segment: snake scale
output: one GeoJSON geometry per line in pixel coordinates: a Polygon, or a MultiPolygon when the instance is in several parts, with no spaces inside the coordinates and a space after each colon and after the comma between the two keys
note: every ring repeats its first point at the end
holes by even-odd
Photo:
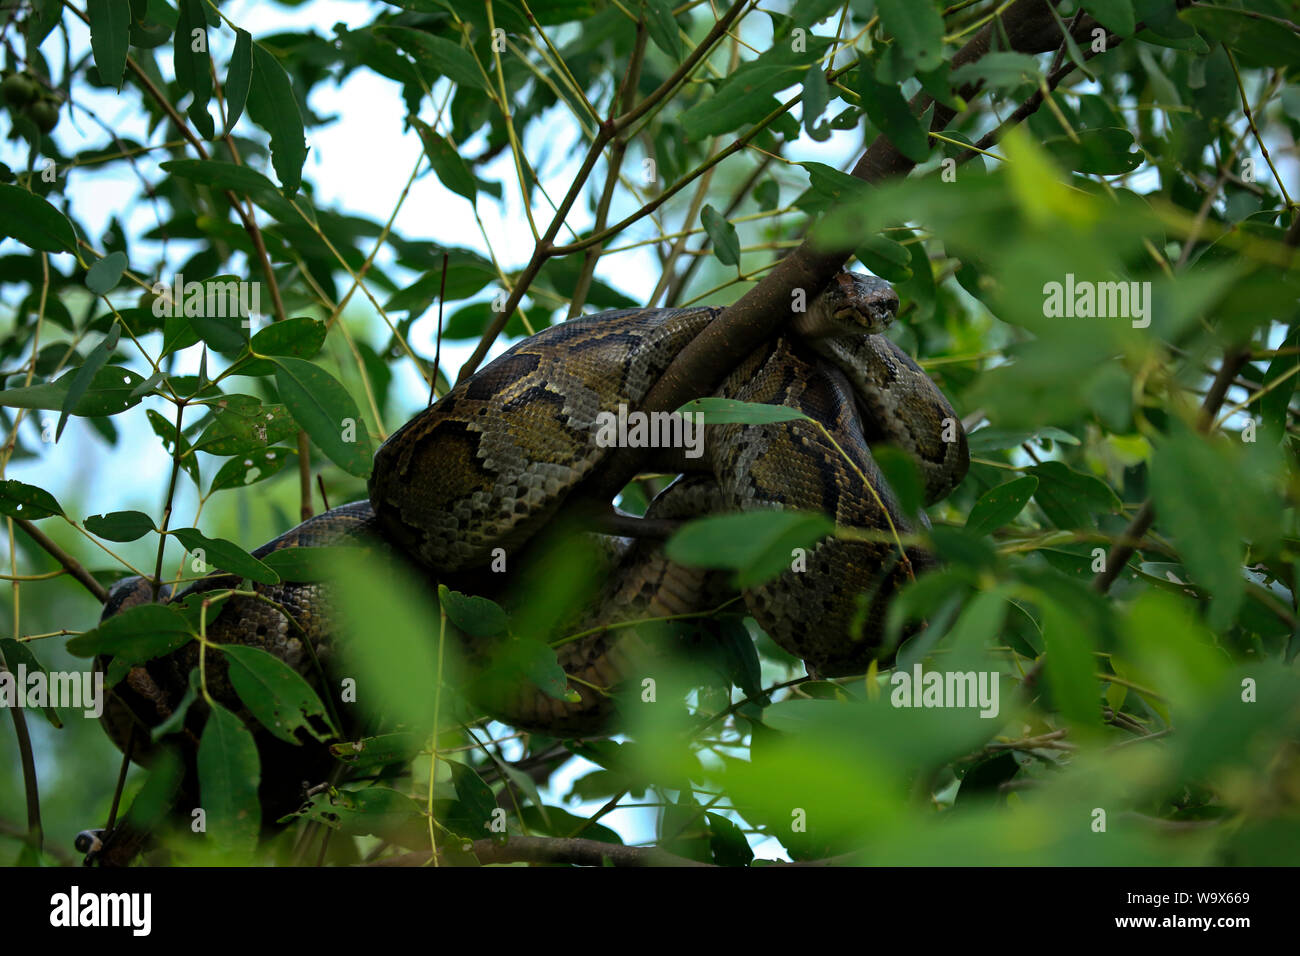
{"type": "MultiPolygon", "coordinates": [[[[367,502],[348,504],[316,516],[252,553],[259,557],[286,547],[357,542],[396,553],[430,580],[487,581],[494,555],[516,555],[582,498],[583,488],[611,451],[596,440],[598,413],[636,407],[683,346],[721,313],[718,307],[626,309],[570,320],[521,341],[406,423],[377,451],[367,502]]],[[[838,524],[886,534],[916,531],[873,459],[870,446],[887,441],[906,451],[917,463],[927,505],[944,497],[963,479],[969,463],[965,435],[948,400],[908,355],[881,334],[897,313],[898,297],[885,281],[844,271],[790,320],[785,334],[735,357],[732,371],[712,394],[745,402],[791,406],[824,427],[800,419],[772,424],[707,424],[700,458],[688,458],[681,448],[648,448],[643,470],[680,476],[651,502],[646,518],[680,520],[708,513],[793,508],[827,514],[838,524]]],[[[524,685],[492,700],[492,714],[522,729],[571,736],[606,733],[617,716],[614,700],[605,690],[637,676],[644,648],[636,628],[600,629],[601,625],[638,618],[697,613],[735,596],[726,575],[674,564],[654,537],[606,537],[607,568],[601,592],[581,620],[590,634],[556,648],[577,700],[561,700],[524,685]]],[[[744,608],[779,646],[805,661],[811,673],[832,676],[864,671],[882,640],[887,604],[906,578],[935,564],[928,552],[910,546],[905,562],[888,540],[850,540],[830,535],[808,551],[805,565],[740,593],[744,608]]],[[[295,617],[292,622],[267,602],[236,596],[228,600],[208,629],[209,640],[263,646],[322,688],[309,659],[313,651],[331,680],[336,679],[330,584],[284,582],[256,589],[295,617]]],[[[164,657],[132,668],[112,692],[103,722],[121,748],[133,722],[151,728],[169,716],[186,688],[199,651],[192,643],[164,657]]],[[[331,758],[319,747],[317,765],[304,768],[302,755],[276,795],[263,780],[263,802],[292,808],[304,775],[323,780],[331,758]]],[[[113,588],[104,617],[151,597],[147,583],[135,577],[113,588]]],[[[213,698],[242,712],[219,660],[207,668],[213,698]]],[[[264,732],[257,735],[264,769],[294,748],[264,732]]],[[[231,586],[234,577],[217,575],[194,584],[179,596],[231,586]]],[[[184,729],[194,740],[203,723],[196,705],[184,729]]],[[[136,757],[148,759],[147,736],[137,734],[136,757]]],[[[468,655],[483,658],[491,650],[468,641],[468,655]]]]}

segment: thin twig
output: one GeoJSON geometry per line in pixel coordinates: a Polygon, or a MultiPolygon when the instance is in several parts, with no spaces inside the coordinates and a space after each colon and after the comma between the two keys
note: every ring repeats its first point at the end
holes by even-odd
{"type": "Polygon", "coordinates": [[[65,551],[27,519],[15,518],[14,522],[20,528],[40,547],[53,557],[66,571],[73,578],[81,584],[101,603],[107,600],[108,592],[85,568],[80,562],[65,551]]]}

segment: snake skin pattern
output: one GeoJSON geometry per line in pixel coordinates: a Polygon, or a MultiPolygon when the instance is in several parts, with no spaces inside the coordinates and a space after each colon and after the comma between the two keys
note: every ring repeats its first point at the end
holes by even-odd
{"type": "MultiPolygon", "coordinates": [[[[259,557],[284,547],[359,542],[396,552],[432,582],[482,574],[500,548],[512,556],[525,549],[573,502],[610,452],[596,441],[597,413],[637,405],[684,345],[720,313],[720,308],[620,310],[564,322],[519,343],[405,424],[377,451],[369,499],[320,514],[254,552],[259,557]]],[[[844,272],[790,323],[789,332],[735,360],[734,370],[713,394],[742,401],[791,406],[823,426],[834,443],[811,421],[707,425],[701,459],[685,461],[680,449],[650,450],[646,468],[683,474],[651,503],[647,518],[676,520],[726,511],[794,509],[825,513],[840,524],[886,534],[916,531],[874,462],[870,445],[887,440],[913,455],[921,474],[927,504],[939,500],[961,481],[969,464],[966,440],[956,414],[938,388],[907,355],[881,334],[897,310],[897,297],[884,281],[844,272]]],[[[639,627],[600,630],[617,622],[707,611],[734,595],[722,573],[682,567],[665,558],[660,541],[605,538],[606,583],[575,629],[594,632],[556,647],[578,701],[557,700],[528,685],[511,688],[489,701],[492,714],[520,728],[557,736],[607,732],[618,706],[608,690],[641,674],[648,648],[639,627]]],[[[805,566],[740,593],[744,607],[775,642],[825,677],[863,671],[881,643],[887,604],[904,581],[935,563],[926,551],[908,547],[905,561],[891,542],[851,540],[830,536],[809,550],[805,566]]],[[[333,640],[330,585],[284,583],[255,589],[294,614],[296,626],[267,603],[234,596],[209,626],[209,639],[262,646],[293,666],[324,693],[302,638],[306,636],[329,677],[333,640]]],[[[132,723],[148,728],[166,719],[185,690],[199,650],[192,645],[130,671],[110,699],[104,725],[120,747],[132,723]]],[[[113,591],[104,617],[149,597],[147,583],[130,578],[113,591]]],[[[212,654],[207,678],[214,697],[238,713],[240,703],[212,654]]],[[[191,586],[184,594],[231,586],[230,578],[217,576],[191,586]]],[[[490,657],[490,647],[470,645],[470,658],[490,657]]],[[[279,744],[262,731],[258,747],[279,744]]]]}

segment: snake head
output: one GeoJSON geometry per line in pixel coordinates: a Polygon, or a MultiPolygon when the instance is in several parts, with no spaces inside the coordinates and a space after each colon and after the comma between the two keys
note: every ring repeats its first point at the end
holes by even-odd
{"type": "Polygon", "coordinates": [[[793,325],[794,331],[809,339],[815,339],[848,334],[873,334],[883,332],[892,322],[899,308],[899,299],[892,286],[883,279],[852,272],[839,272],[803,313],[794,315],[793,325]]]}

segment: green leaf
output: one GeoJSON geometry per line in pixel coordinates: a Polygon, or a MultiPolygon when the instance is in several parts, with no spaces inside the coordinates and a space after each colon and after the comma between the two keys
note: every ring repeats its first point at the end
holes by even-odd
{"type": "MultiPolygon", "coordinates": [[[[13,673],[16,681],[18,666],[24,666],[28,674],[39,672],[45,674],[48,687],[50,678],[48,670],[40,663],[27,642],[20,642],[10,638],[0,638],[0,654],[9,671],[13,673]]],[[[41,709],[49,723],[57,729],[61,729],[63,724],[55,708],[47,704],[41,709]]],[[[92,702],[87,700],[82,703],[88,708],[92,702]]]]}
{"type": "Polygon", "coordinates": [[[1160,527],[1172,537],[1193,580],[1216,595],[1209,614],[1212,627],[1225,629],[1234,619],[1245,589],[1241,569],[1245,557],[1237,519],[1239,508],[1236,496],[1247,492],[1224,478],[1232,474],[1229,463],[1204,438],[1182,429],[1157,447],[1150,469],[1150,488],[1160,527]]]}
{"type": "Polygon", "coordinates": [[[1271,360],[1263,380],[1268,383],[1279,383],[1281,387],[1276,387],[1261,396],[1258,405],[1258,412],[1262,431],[1269,435],[1274,442],[1280,440],[1285,430],[1287,420],[1286,413],[1300,380],[1295,372],[1300,369],[1300,352],[1295,351],[1300,344],[1300,325],[1293,322],[1280,346],[1279,353],[1271,360]]]}
{"type": "Polygon", "coordinates": [[[398,732],[371,737],[365,737],[355,741],[341,741],[330,745],[330,751],[337,759],[356,769],[369,769],[396,764],[405,764],[421,750],[425,741],[413,733],[398,732]]]}
{"type": "Polygon", "coordinates": [[[1081,0],[1082,7],[1104,26],[1118,34],[1131,37],[1136,28],[1135,18],[1132,0],[1081,0]]]}
{"type": "Polygon", "coordinates": [[[342,385],[325,371],[308,362],[288,357],[276,357],[276,383],[284,402],[295,419],[322,451],[336,464],[350,474],[363,478],[371,474],[373,453],[367,429],[352,397],[342,385]]]}
{"type": "Polygon", "coordinates": [[[24,24],[28,48],[37,51],[48,35],[59,25],[63,9],[62,0],[36,0],[29,5],[30,11],[24,24]]]}
{"type": "Polygon", "coordinates": [[[553,699],[575,701],[581,698],[569,690],[567,674],[558,663],[556,651],[541,642],[529,639],[512,638],[494,650],[492,662],[479,679],[491,688],[487,691],[489,700],[494,699],[494,691],[499,687],[503,696],[508,698],[521,681],[531,684],[553,699]]]}
{"type": "Polygon", "coordinates": [[[427,732],[433,723],[437,681],[440,669],[444,680],[444,700],[448,686],[453,686],[449,669],[455,639],[447,638],[443,660],[439,661],[438,611],[429,598],[427,587],[403,566],[383,560],[383,555],[370,555],[358,549],[340,548],[330,560],[339,632],[345,640],[340,641],[342,672],[356,679],[357,704],[368,713],[407,723],[412,729],[427,732]],[[374,600],[380,594],[386,595],[382,601],[374,600]]]}
{"type": "Polygon", "coordinates": [[[808,35],[804,49],[796,51],[788,40],[778,43],[755,59],[744,64],[719,84],[710,97],[690,107],[681,115],[681,126],[688,139],[695,141],[730,131],[764,118],[776,105],[772,98],[776,93],[800,82],[810,65],[819,61],[831,41],[826,37],[808,35]]]}
{"type": "Polygon", "coordinates": [[[246,455],[233,458],[224,463],[213,478],[209,490],[209,494],[221,490],[243,487],[262,481],[275,475],[297,461],[297,454],[295,450],[279,447],[249,451],[246,455]]]}
{"type": "Polygon", "coordinates": [[[1065,444],[1080,445],[1079,439],[1060,429],[1049,427],[1025,430],[984,427],[970,434],[968,440],[969,449],[973,452],[983,452],[1016,448],[1026,442],[1042,438],[1054,439],[1065,444]]]}
{"type": "Polygon", "coordinates": [[[186,113],[202,136],[209,139],[214,135],[213,121],[206,108],[212,93],[211,61],[207,39],[207,22],[205,17],[203,0],[178,0],[178,18],[173,47],[173,63],[178,84],[193,94],[193,100],[186,113]],[[202,38],[200,51],[195,51],[197,31],[202,38]]]}
{"type": "Polygon", "coordinates": [[[331,578],[330,561],[346,546],[317,546],[313,547],[295,547],[283,548],[265,555],[262,561],[278,573],[282,581],[306,583],[326,581],[331,578]]]}
{"type": "Polygon", "coordinates": [[[978,535],[987,534],[1008,523],[1020,513],[1033,495],[1040,483],[1037,477],[1030,475],[1018,478],[995,487],[984,493],[972,508],[966,522],[966,529],[978,535]]]}
{"type": "Polygon", "coordinates": [[[456,86],[470,88],[488,92],[489,88],[481,71],[470,53],[457,44],[438,36],[408,27],[396,26],[382,26],[373,28],[373,32],[379,37],[396,45],[411,55],[418,67],[430,77],[447,76],[456,86]]]}
{"type": "Polygon", "coordinates": [[[1079,446],[1081,443],[1079,439],[1073,435],[1059,428],[1052,426],[1042,426],[1036,430],[1035,437],[1050,444],[1050,440],[1054,440],[1067,445],[1079,446]]]}
{"type": "MultiPolygon", "coordinates": [[[[400,845],[428,847],[427,822],[422,818],[423,806],[406,794],[381,786],[366,786],[359,789],[330,789],[313,795],[305,809],[287,817],[281,822],[290,822],[299,818],[314,820],[350,836],[369,835],[400,845]],[[424,842],[416,843],[420,836],[424,842]]],[[[435,814],[440,809],[435,800],[435,814]]]]}
{"type": "Polygon", "coordinates": [[[903,57],[912,63],[917,70],[928,71],[937,68],[943,61],[943,46],[944,24],[938,11],[930,0],[877,0],[876,9],[887,31],[896,39],[903,57]]]}
{"type": "Polygon", "coordinates": [[[206,835],[223,851],[241,855],[251,854],[257,843],[261,822],[258,794],[260,771],[258,752],[252,735],[239,718],[219,703],[213,702],[199,745],[197,759],[201,804],[205,813],[206,835]]]}
{"type": "Polygon", "coordinates": [[[453,148],[447,140],[438,134],[426,123],[413,116],[407,119],[416,129],[424,146],[425,153],[440,182],[448,189],[474,203],[477,197],[477,185],[474,175],[457,150],[453,148]]]}
{"type": "MultiPolygon", "coordinates": [[[[1282,27],[1276,22],[1251,18],[1245,10],[1223,7],[1201,6],[1181,11],[1180,19],[1191,24],[1212,40],[1217,40],[1241,55],[1249,66],[1273,66],[1281,68],[1292,67],[1300,57],[1300,37],[1291,29],[1282,27]]],[[[1276,11],[1281,12],[1285,8],[1277,7],[1276,11]]]]}
{"type": "Polygon", "coordinates": [[[132,802],[126,818],[127,822],[135,832],[151,832],[175,806],[179,798],[186,773],[186,767],[173,748],[165,746],[157,749],[140,789],[132,802]]]}
{"type": "Polygon", "coordinates": [[[1016,776],[1020,769],[1020,765],[1012,753],[1004,751],[971,767],[961,778],[960,788],[955,799],[955,808],[970,808],[976,800],[982,798],[992,800],[999,796],[999,787],[1016,776]]]}
{"type": "Polygon", "coordinates": [[[60,437],[69,416],[82,399],[109,358],[119,339],[121,328],[119,324],[114,323],[109,332],[93,351],[80,368],[75,371],[63,400],[55,437],[56,444],[60,437]]]}
{"type": "Polygon", "coordinates": [[[905,282],[912,278],[912,255],[907,247],[881,234],[869,236],[854,251],[858,259],[877,276],[896,283],[905,282]]]}
{"type": "Polygon", "coordinates": [[[153,392],[158,386],[167,376],[161,371],[150,374],[149,378],[144,380],[132,390],[131,397],[143,397],[153,392]]]}
{"type": "MultiPolygon", "coordinates": [[[[229,355],[239,353],[248,343],[248,329],[251,325],[251,317],[241,313],[252,310],[252,304],[244,294],[245,281],[234,275],[222,275],[204,279],[201,284],[204,307],[200,314],[188,315],[190,304],[186,303],[186,318],[196,335],[214,351],[229,355]]],[[[191,294],[187,288],[186,297],[191,294]]]]}
{"type": "Polygon", "coordinates": [[[748,866],[755,856],[743,832],[731,821],[716,813],[708,812],[706,818],[708,824],[710,852],[714,863],[719,866],[748,866]]]}
{"type": "Polygon", "coordinates": [[[77,657],[113,656],[113,661],[106,675],[106,684],[111,687],[121,680],[132,666],[168,654],[197,637],[197,633],[181,610],[169,605],[146,604],[131,608],[107,619],[94,628],[70,639],[66,646],[69,653],[77,657]]]}
{"type": "Polygon", "coordinates": [[[450,761],[449,766],[452,772],[452,780],[457,799],[445,816],[445,825],[454,832],[469,839],[483,836],[497,808],[496,800],[492,790],[469,765],[450,761]]]}
{"type": "Polygon", "coordinates": [[[1027,54],[1001,51],[994,51],[984,55],[977,60],[962,65],[951,71],[951,81],[958,86],[983,81],[986,85],[1005,91],[1011,91],[1028,84],[1035,85],[1044,78],[1037,61],[1027,54]]]}
{"type": "Polygon", "coordinates": [[[892,489],[904,514],[910,516],[916,516],[924,506],[924,489],[916,459],[909,453],[893,445],[884,444],[870,451],[889,489],[892,489]]]}
{"type": "Polygon", "coordinates": [[[1133,171],[1145,161],[1141,151],[1134,151],[1135,142],[1132,132],[1118,128],[1078,129],[1073,139],[1067,136],[1055,137],[1045,140],[1043,144],[1063,167],[1081,172],[1105,175],[1115,175],[1133,171]]]}
{"type": "Polygon", "coordinates": [[[76,238],[71,224],[67,218],[46,200],[18,186],[0,183],[0,237],[11,237],[34,249],[51,252],[72,252],[76,247],[76,238]]]}
{"type": "Polygon", "coordinates": [[[291,196],[300,188],[302,169],[307,153],[303,121],[289,76],[275,56],[258,42],[253,44],[253,71],[247,102],[250,119],[270,135],[272,164],[286,195],[291,196]]]}
{"type": "Polygon", "coordinates": [[[1222,779],[1229,772],[1261,773],[1265,766],[1261,752],[1272,754],[1295,738],[1297,725],[1294,703],[1300,694],[1294,670],[1284,667],[1280,660],[1261,660],[1244,663],[1217,686],[1211,699],[1186,720],[1179,720],[1176,736],[1178,765],[1171,770],[1179,780],[1222,779]],[[1247,679],[1254,690],[1250,704],[1243,700],[1247,679]]]}
{"type": "MultiPolygon", "coordinates": [[[[792,4],[789,11],[790,23],[794,26],[801,26],[806,28],[826,20],[844,6],[842,0],[802,0],[797,4],[792,4]]],[[[779,34],[784,37],[786,33],[782,29],[779,34]]]]}
{"type": "Polygon", "coordinates": [[[438,595],[442,608],[451,622],[462,631],[474,637],[490,637],[505,633],[509,624],[506,612],[494,602],[481,596],[469,595],[448,588],[444,585],[438,585],[438,595]]]}
{"type": "MultiPolygon", "coordinates": [[[[95,417],[116,414],[138,404],[142,396],[132,394],[144,379],[133,371],[115,366],[105,366],[98,371],[83,396],[71,410],[71,414],[88,417],[95,417]]],[[[53,383],[0,391],[0,406],[50,410],[60,410],[78,370],[70,370],[53,383]]]]}
{"type": "Polygon", "coordinates": [[[777,209],[780,204],[780,186],[775,179],[769,178],[759,183],[753,190],[752,197],[760,210],[769,211],[777,209]]]}
{"type": "Polygon", "coordinates": [[[814,62],[808,69],[803,78],[802,109],[802,119],[803,127],[810,135],[814,134],[816,122],[829,103],[829,87],[822,65],[814,62]]]}
{"type": "Polygon", "coordinates": [[[732,423],[751,425],[766,424],[797,420],[811,420],[805,414],[789,406],[746,402],[720,397],[705,397],[688,402],[677,409],[680,414],[703,414],[705,424],[711,425],[732,423]]]}
{"type": "Polygon", "coordinates": [[[715,255],[724,265],[738,266],[740,259],[740,244],[735,227],[722,216],[712,205],[706,204],[701,213],[701,222],[712,243],[715,255]]]}
{"type": "Polygon", "coordinates": [[[87,0],[86,12],[90,21],[91,45],[97,71],[102,81],[120,91],[127,58],[131,17],[130,5],[123,0],[87,0]]]}
{"type": "Polygon", "coordinates": [[[120,542],[127,542],[136,540],[155,529],[154,521],[149,515],[138,511],[121,511],[89,516],[82,523],[88,532],[111,541],[120,542]]]}
{"type": "Polygon", "coordinates": [[[199,633],[203,633],[204,622],[214,622],[232,595],[214,591],[188,594],[181,603],[170,605],[183,614],[193,630],[199,633]]]}
{"type": "Polygon", "coordinates": [[[271,180],[250,167],[214,160],[172,160],[161,163],[160,167],[172,174],[216,189],[229,189],[238,194],[247,196],[281,222],[299,222],[302,218],[284,198],[271,180]]]}
{"type": "Polygon", "coordinates": [[[716,641],[722,654],[728,679],[750,699],[761,704],[766,700],[761,683],[761,666],[754,641],[742,623],[733,620],[723,622],[721,631],[717,636],[716,641]]]}
{"type": "MultiPolygon", "coordinates": [[[[950,71],[950,64],[946,61],[935,69],[918,71],[917,78],[920,82],[923,90],[939,103],[959,112],[965,110],[966,102],[954,92],[950,71]]],[[[961,133],[950,130],[950,135],[955,138],[963,137],[961,133]]],[[[966,142],[971,142],[967,139],[962,140],[966,142]]]]}
{"type": "MultiPolygon", "coordinates": [[[[1123,670],[1134,682],[1158,692],[1173,708],[1194,707],[1204,700],[1231,665],[1231,659],[1218,644],[1218,638],[1206,625],[1194,601],[1166,592],[1152,589],[1141,593],[1127,608],[1123,627],[1120,632],[1123,650],[1123,670]]],[[[1144,695],[1144,700],[1152,701],[1149,695],[1144,695]]]]}
{"type": "Polygon", "coordinates": [[[12,479],[0,480],[0,512],[10,517],[35,520],[64,513],[57,501],[50,493],[41,488],[12,479]]]}
{"type": "Polygon", "coordinates": [[[253,335],[248,344],[248,353],[237,360],[238,369],[235,374],[250,376],[273,375],[275,370],[275,363],[253,356],[287,355],[304,359],[312,358],[319,352],[327,336],[327,328],[324,322],[306,317],[295,317],[281,321],[273,322],[253,335]]]}
{"type": "Polygon", "coordinates": [[[267,446],[274,445],[295,435],[298,427],[288,409],[283,405],[265,405],[252,396],[233,394],[223,397],[212,404],[213,420],[195,443],[195,449],[213,455],[246,455],[267,450],[267,446]]]}
{"type": "Polygon", "coordinates": [[[117,286],[128,263],[127,255],[120,251],[114,251],[95,262],[87,271],[85,283],[87,288],[96,295],[105,295],[117,286]]]}
{"type": "Polygon", "coordinates": [[[802,512],[764,509],[755,511],[706,517],[689,522],[669,539],[664,551],[671,560],[691,566],[737,570],[736,585],[741,588],[754,587],[790,568],[793,548],[809,548],[833,530],[833,524],[826,516],[802,512]]]}
{"type": "Polygon", "coordinates": [[[448,316],[442,334],[443,341],[471,338],[480,338],[491,319],[497,314],[491,302],[474,302],[457,309],[448,316]]]}
{"type": "Polygon", "coordinates": [[[318,740],[325,741],[338,734],[320,698],[302,676],[284,662],[260,648],[235,644],[217,645],[229,662],[229,677],[240,699],[262,726],[281,739],[296,745],[301,743],[295,732],[302,729],[318,740]],[[313,723],[312,718],[319,720],[325,729],[313,723]]]}
{"type": "Polygon", "coordinates": [[[275,185],[269,178],[247,166],[216,160],[170,160],[161,164],[161,168],[174,175],[216,188],[226,188],[254,198],[276,191],[275,185]]]}
{"type": "Polygon", "coordinates": [[[194,668],[189,672],[187,689],[166,719],[152,729],[150,736],[151,741],[156,742],[173,733],[181,732],[184,728],[189,709],[198,698],[200,690],[201,676],[198,668],[194,668]]]}
{"type": "Polygon", "coordinates": [[[877,127],[890,143],[909,159],[918,163],[923,162],[929,157],[929,137],[896,85],[882,84],[875,79],[872,62],[861,56],[857,72],[858,88],[862,98],[862,105],[873,125],[877,127]]]}
{"type": "MultiPolygon", "coordinates": [[[[624,842],[615,831],[598,823],[593,825],[584,817],[579,817],[559,807],[539,804],[522,807],[521,820],[531,832],[566,838],[579,827],[584,837],[621,846],[624,842]]],[[[518,776],[532,783],[531,779],[507,764],[512,781],[518,776]]],[[[519,785],[524,786],[521,779],[519,785]]]]}
{"type": "MultiPolygon", "coordinates": [[[[473,296],[498,278],[489,263],[467,258],[458,263],[453,259],[448,263],[446,283],[446,301],[455,301],[473,296]]],[[[423,314],[438,297],[442,281],[441,266],[425,273],[412,284],[394,294],[383,306],[387,312],[404,311],[416,316],[423,314]]]]}
{"type": "Polygon", "coordinates": [[[947,525],[941,525],[931,529],[931,535],[936,551],[945,562],[954,566],[964,566],[976,571],[991,570],[996,563],[996,556],[989,543],[968,533],[965,529],[947,525]]]}
{"type": "Polygon", "coordinates": [[[1078,728],[1097,727],[1100,723],[1100,689],[1094,674],[1096,669],[1093,656],[1094,643],[1091,635],[1076,616],[1053,600],[1047,600],[1043,614],[1043,636],[1045,644],[1045,678],[1055,708],[1078,728]]]}
{"type": "Polygon", "coordinates": [[[174,535],[188,551],[203,550],[205,563],[216,567],[223,571],[264,584],[277,584],[281,580],[276,572],[232,542],[219,538],[209,538],[194,528],[186,528],[167,532],[174,535]]]}
{"type": "Polygon", "coordinates": [[[243,112],[251,85],[253,67],[251,34],[240,28],[235,28],[236,38],[228,69],[224,92],[226,99],[227,122],[225,132],[229,133],[235,126],[243,112]]]}
{"type": "Polygon", "coordinates": [[[809,192],[797,201],[797,205],[809,212],[818,212],[863,196],[870,188],[864,181],[825,164],[810,161],[797,163],[806,169],[809,175],[809,192]]]}
{"type": "Polygon", "coordinates": [[[997,642],[996,638],[1002,631],[1008,608],[1006,597],[1001,591],[994,589],[978,593],[964,608],[960,616],[947,637],[947,645],[955,651],[968,649],[980,654],[984,649],[997,642]]]}
{"type": "Polygon", "coordinates": [[[683,50],[677,23],[672,14],[671,6],[667,0],[643,0],[646,28],[652,42],[675,62],[682,60],[683,50]]]}
{"type": "Polygon", "coordinates": [[[1040,483],[1033,496],[1053,524],[1064,530],[1088,529],[1095,526],[1093,512],[1100,510],[1112,513],[1120,511],[1121,503],[1113,490],[1104,482],[1093,476],[1074,471],[1059,461],[1049,461],[1026,469],[1026,473],[1037,477],[1040,483]]]}

